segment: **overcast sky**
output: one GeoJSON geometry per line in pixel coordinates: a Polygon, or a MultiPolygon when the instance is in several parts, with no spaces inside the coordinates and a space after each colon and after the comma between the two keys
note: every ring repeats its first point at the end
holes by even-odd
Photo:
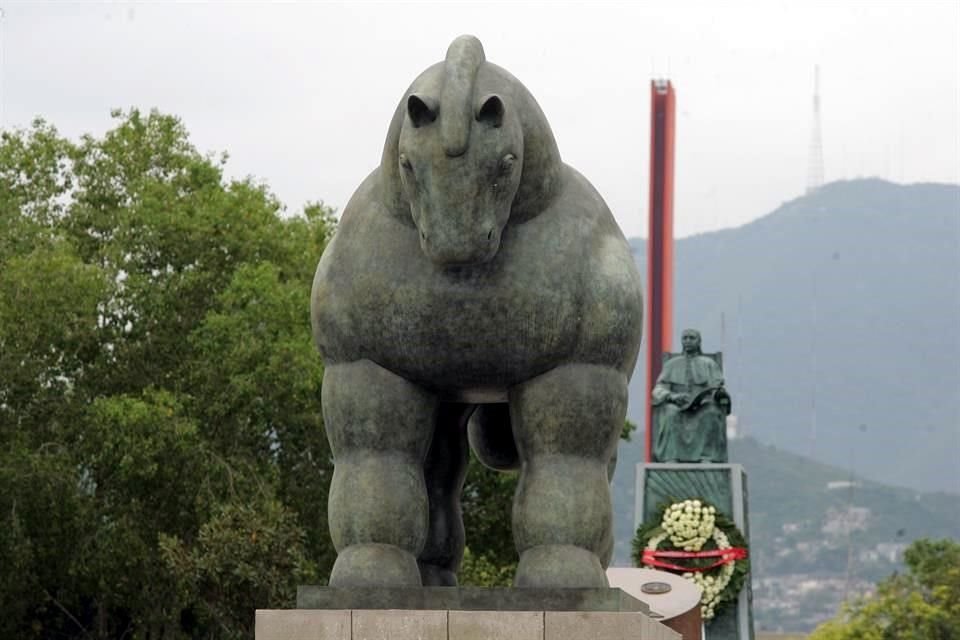
{"type": "Polygon", "coordinates": [[[628,236],[645,236],[648,194],[649,84],[652,77],[670,77],[678,94],[675,230],[678,237],[743,224],[804,193],[811,133],[814,66],[820,64],[824,166],[827,181],[873,175],[900,182],[960,182],[960,1],[814,3],[810,2],[702,3],[437,4],[109,3],[0,2],[0,125],[21,128],[40,115],[70,137],[107,130],[111,108],[155,108],[181,117],[200,151],[230,152],[229,174],[261,177],[292,211],[317,198],[341,209],[360,182],[378,162],[389,119],[408,84],[427,66],[442,59],[451,40],[464,32],[479,36],[490,61],[506,68],[532,91],[550,121],[564,159],[588,177],[601,192],[628,236]]]}

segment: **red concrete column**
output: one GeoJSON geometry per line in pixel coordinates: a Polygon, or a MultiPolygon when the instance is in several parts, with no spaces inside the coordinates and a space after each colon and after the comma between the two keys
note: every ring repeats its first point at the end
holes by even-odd
{"type": "Polygon", "coordinates": [[[646,403],[646,461],[651,462],[653,442],[651,391],[661,370],[663,352],[671,350],[673,298],[673,211],[675,116],[675,92],[668,80],[653,80],[651,84],[651,135],[649,221],[648,233],[647,298],[648,302],[646,335],[647,345],[646,379],[648,385],[646,403]]]}

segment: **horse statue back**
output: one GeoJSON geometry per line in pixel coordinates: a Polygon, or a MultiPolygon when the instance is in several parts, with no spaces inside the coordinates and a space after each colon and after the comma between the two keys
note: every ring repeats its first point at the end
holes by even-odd
{"type": "Polygon", "coordinates": [[[319,263],[313,287],[311,311],[315,341],[325,361],[322,411],[335,463],[328,507],[330,530],[338,555],[330,579],[331,586],[454,585],[465,544],[459,500],[470,446],[492,468],[521,470],[511,523],[520,559],[515,581],[518,586],[603,587],[612,548],[612,517],[607,472],[625,418],[628,380],[636,362],[642,328],[642,295],[632,254],[604,201],[584,177],[563,163],[545,116],[526,88],[502,68],[487,62],[479,40],[465,35],[451,43],[444,61],[425,70],[403,95],[390,124],[380,164],[357,189],[319,263]]]}

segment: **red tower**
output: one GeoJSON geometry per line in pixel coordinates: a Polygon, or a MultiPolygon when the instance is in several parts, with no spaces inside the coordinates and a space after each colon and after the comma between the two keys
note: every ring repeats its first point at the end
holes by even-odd
{"type": "Polygon", "coordinates": [[[648,387],[646,397],[646,461],[651,462],[653,442],[652,403],[650,392],[662,368],[662,353],[671,350],[673,297],[673,197],[674,175],[675,109],[675,92],[669,80],[653,80],[651,84],[651,137],[647,283],[647,347],[646,378],[648,387]]]}

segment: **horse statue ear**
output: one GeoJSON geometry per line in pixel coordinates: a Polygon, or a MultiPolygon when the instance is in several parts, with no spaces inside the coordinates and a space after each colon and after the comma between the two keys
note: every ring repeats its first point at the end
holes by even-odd
{"type": "Polygon", "coordinates": [[[407,103],[407,112],[414,127],[417,128],[431,123],[435,121],[437,117],[437,106],[436,101],[425,96],[415,94],[411,94],[408,98],[407,103]]]}
{"type": "Polygon", "coordinates": [[[476,118],[478,122],[484,123],[492,127],[497,128],[502,125],[505,108],[503,103],[500,97],[496,95],[490,95],[484,99],[483,103],[477,113],[476,118]]]}

